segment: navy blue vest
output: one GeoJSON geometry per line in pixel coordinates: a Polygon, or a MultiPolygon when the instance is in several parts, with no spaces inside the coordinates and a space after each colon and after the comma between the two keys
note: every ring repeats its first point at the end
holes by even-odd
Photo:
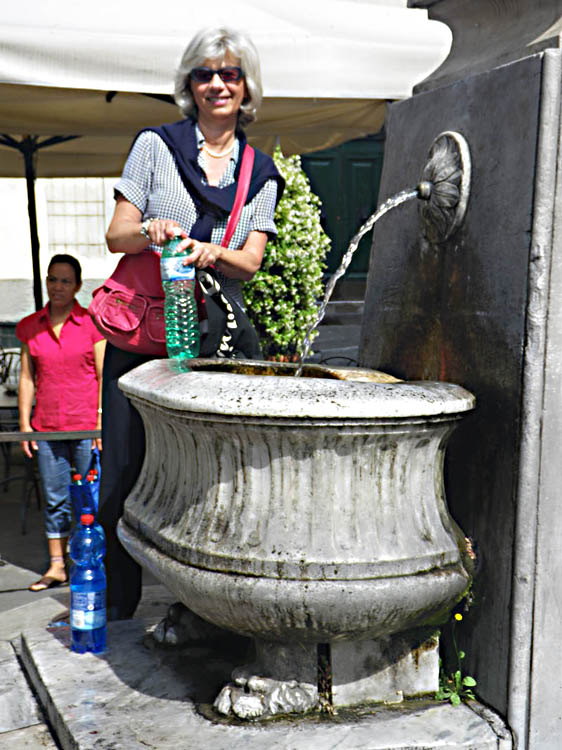
{"type": "MultiPolygon", "coordinates": [[[[216,221],[229,215],[233,206],[244,148],[246,144],[246,136],[240,128],[235,134],[240,143],[239,159],[235,171],[235,182],[228,186],[220,188],[202,183],[203,172],[198,163],[198,149],[196,140],[194,119],[189,118],[172,124],[145,128],[139,132],[150,131],[157,133],[167,146],[174,158],[178,171],[185,186],[193,200],[197,210],[198,217],[191,230],[190,236],[204,242],[210,241],[212,230],[216,221]]],[[[255,148],[255,158],[246,203],[250,202],[269,179],[274,179],[278,182],[277,203],[280,199],[286,182],[279,173],[271,157],[255,148]]]]}

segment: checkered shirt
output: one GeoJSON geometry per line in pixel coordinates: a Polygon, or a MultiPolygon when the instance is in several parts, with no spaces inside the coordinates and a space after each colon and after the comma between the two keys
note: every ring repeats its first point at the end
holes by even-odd
{"type": "MultiPolygon", "coordinates": [[[[143,219],[152,217],[175,220],[189,234],[197,216],[196,207],[177,170],[174,159],[166,145],[154,131],[145,131],[138,136],[128,156],[121,178],[115,185],[115,190],[141,211],[143,219]]],[[[276,204],[277,182],[270,178],[251,201],[243,207],[239,222],[229,244],[229,249],[242,249],[250,231],[261,231],[273,236],[277,234],[273,218],[276,204]]],[[[234,182],[234,174],[240,151],[240,145],[237,139],[231,157],[217,187],[226,187],[234,182]]],[[[240,282],[218,273],[225,289],[232,294],[239,304],[243,304],[240,282]]],[[[217,221],[212,231],[211,242],[220,246],[226,227],[227,218],[217,221]]],[[[204,158],[201,150],[205,139],[197,126],[196,134],[199,151],[198,162],[204,172],[204,158]]],[[[161,248],[151,244],[148,248],[160,252],[161,248]]],[[[207,184],[206,178],[202,183],[207,184]]]]}

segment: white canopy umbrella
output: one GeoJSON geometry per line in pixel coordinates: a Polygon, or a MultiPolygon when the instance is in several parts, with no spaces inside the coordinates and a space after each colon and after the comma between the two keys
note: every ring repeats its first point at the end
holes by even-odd
{"type": "MultiPolygon", "coordinates": [[[[172,95],[174,74],[184,48],[195,31],[204,26],[225,25],[247,30],[260,52],[265,97],[257,122],[247,131],[252,143],[271,152],[277,136],[286,154],[323,148],[379,130],[384,120],[384,101],[408,97],[412,87],[442,62],[450,46],[450,32],[445,25],[427,19],[426,10],[406,9],[406,0],[214,0],[211,4],[171,0],[158,3],[151,0],[30,0],[4,5],[0,33],[0,134],[79,135],[83,137],[42,151],[37,163],[37,176],[118,175],[132,137],[142,127],[180,119],[176,106],[156,98],[172,95]]],[[[21,156],[4,148],[0,152],[0,176],[22,175],[21,156]]]]}
{"type": "Polygon", "coordinates": [[[19,151],[24,154],[29,194],[36,305],[41,298],[33,189],[34,177],[119,175],[132,138],[140,128],[181,119],[172,99],[174,73],[188,40],[201,27],[222,25],[246,30],[257,46],[261,58],[264,98],[258,121],[247,130],[250,142],[270,152],[277,140],[286,155],[329,147],[350,139],[377,132],[383,124],[385,101],[403,98],[444,59],[450,46],[450,30],[441,23],[427,20],[427,11],[408,9],[404,0],[214,0],[210,4],[186,0],[29,0],[4,4],[0,32],[0,177],[21,176],[25,171],[19,151]]]}

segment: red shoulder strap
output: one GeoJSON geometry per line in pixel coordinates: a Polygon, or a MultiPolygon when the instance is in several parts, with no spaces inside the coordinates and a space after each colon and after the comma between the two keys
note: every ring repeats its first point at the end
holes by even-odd
{"type": "Polygon", "coordinates": [[[246,143],[242,159],[237,189],[233,206],[221,245],[227,248],[238,223],[248,193],[255,155],[254,149],[246,143]]]}

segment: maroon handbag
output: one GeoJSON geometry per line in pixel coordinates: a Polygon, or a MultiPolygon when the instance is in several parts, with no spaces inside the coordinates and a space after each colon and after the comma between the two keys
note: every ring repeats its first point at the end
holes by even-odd
{"type": "MultiPolygon", "coordinates": [[[[88,310],[97,328],[110,343],[122,350],[158,356],[166,356],[166,343],[164,313],[164,294],[161,282],[160,267],[160,255],[153,251],[144,251],[138,254],[125,254],[120,260],[115,270],[102,286],[93,291],[93,298],[88,310]]],[[[242,159],[236,195],[233,206],[221,245],[227,247],[238,223],[248,193],[254,158],[254,149],[246,144],[242,159]]]]}
{"type": "Polygon", "coordinates": [[[128,351],[166,356],[166,345],[164,319],[164,295],[160,279],[160,256],[154,251],[145,251],[137,255],[125,254],[120,260],[112,276],[105,281],[104,285],[93,291],[93,298],[88,310],[95,324],[104,337],[112,344],[121,349],[128,351]]]}

